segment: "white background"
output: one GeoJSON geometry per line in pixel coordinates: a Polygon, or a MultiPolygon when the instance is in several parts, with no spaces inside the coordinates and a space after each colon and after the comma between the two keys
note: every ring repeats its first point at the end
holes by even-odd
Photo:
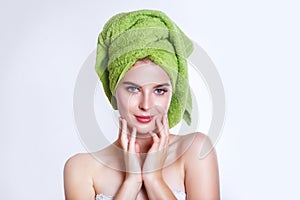
{"type": "Polygon", "coordinates": [[[300,105],[299,82],[300,67],[299,54],[300,48],[299,6],[296,0],[275,1],[267,0],[237,1],[239,0],[218,1],[130,0],[88,1],[54,0],[43,1],[33,0],[1,0],[0,5],[0,20],[1,24],[0,39],[0,147],[0,199],[63,199],[63,167],[66,159],[78,152],[85,152],[76,131],[73,116],[72,98],[75,82],[81,66],[89,54],[95,49],[98,35],[105,21],[116,13],[144,8],[162,10],[168,15],[195,41],[206,51],[216,65],[224,84],[226,96],[226,120],[221,137],[216,146],[219,160],[222,200],[283,199],[299,199],[300,163],[298,153],[300,149],[298,144],[300,139],[299,122],[300,105]]]}

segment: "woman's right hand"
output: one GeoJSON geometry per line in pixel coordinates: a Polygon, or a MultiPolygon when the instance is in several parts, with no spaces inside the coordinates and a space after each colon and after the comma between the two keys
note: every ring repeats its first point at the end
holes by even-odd
{"type": "Polygon", "coordinates": [[[126,175],[125,179],[122,184],[114,198],[116,200],[120,200],[125,199],[132,200],[136,199],[138,194],[141,189],[143,181],[142,179],[141,170],[141,166],[138,153],[136,151],[136,143],[135,145],[136,137],[136,128],[133,128],[132,132],[130,134],[128,133],[127,122],[125,119],[120,118],[119,121],[120,128],[119,133],[119,137],[118,139],[123,151],[124,163],[125,165],[126,175]]]}
{"type": "Polygon", "coordinates": [[[136,139],[136,132],[137,132],[135,127],[133,128],[131,133],[129,135],[128,132],[127,121],[124,119],[120,118],[120,123],[119,140],[121,144],[123,150],[124,160],[126,172],[126,177],[125,181],[133,182],[138,183],[141,187],[143,180],[142,181],[141,167],[141,163],[139,154],[138,150],[139,148],[138,144],[135,143],[136,139]]]}

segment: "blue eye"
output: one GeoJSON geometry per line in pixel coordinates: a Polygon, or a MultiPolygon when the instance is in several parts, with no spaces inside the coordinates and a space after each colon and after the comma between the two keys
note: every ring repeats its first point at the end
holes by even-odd
{"type": "Polygon", "coordinates": [[[130,86],[131,87],[127,87],[127,90],[132,93],[135,93],[139,91],[140,90],[136,87],[130,86]]]}
{"type": "Polygon", "coordinates": [[[161,95],[162,95],[168,91],[169,90],[163,89],[156,89],[155,92],[156,94],[161,95]]]}

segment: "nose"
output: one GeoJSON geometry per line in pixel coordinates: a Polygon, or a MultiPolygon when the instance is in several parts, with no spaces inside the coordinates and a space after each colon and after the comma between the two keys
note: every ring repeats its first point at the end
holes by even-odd
{"type": "Polygon", "coordinates": [[[150,93],[151,92],[146,91],[142,93],[139,104],[139,109],[141,109],[143,111],[149,111],[153,105],[153,99],[150,93]]]}

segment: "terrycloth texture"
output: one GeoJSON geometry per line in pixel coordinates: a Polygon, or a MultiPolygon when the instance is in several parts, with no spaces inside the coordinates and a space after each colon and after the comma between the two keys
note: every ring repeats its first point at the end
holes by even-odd
{"type": "Polygon", "coordinates": [[[163,13],[159,11],[149,10],[140,10],[131,12],[118,14],[112,17],[105,25],[98,38],[96,65],[96,71],[102,82],[104,90],[114,109],[118,109],[114,95],[116,88],[119,82],[130,68],[137,61],[146,57],[164,69],[169,76],[172,84],[172,91],[173,93],[168,114],[169,126],[172,127],[179,123],[182,118],[189,124],[191,123],[191,115],[192,103],[188,81],[188,74],[186,58],[190,55],[193,49],[192,41],[180,30],[176,24],[163,13]]]}
{"type": "MultiPolygon", "coordinates": [[[[172,191],[175,196],[177,200],[186,200],[186,193],[182,191],[178,191],[174,190],[172,191]]],[[[98,194],[97,193],[96,198],[95,200],[113,200],[114,197],[112,196],[102,194],[98,194]]]]}

